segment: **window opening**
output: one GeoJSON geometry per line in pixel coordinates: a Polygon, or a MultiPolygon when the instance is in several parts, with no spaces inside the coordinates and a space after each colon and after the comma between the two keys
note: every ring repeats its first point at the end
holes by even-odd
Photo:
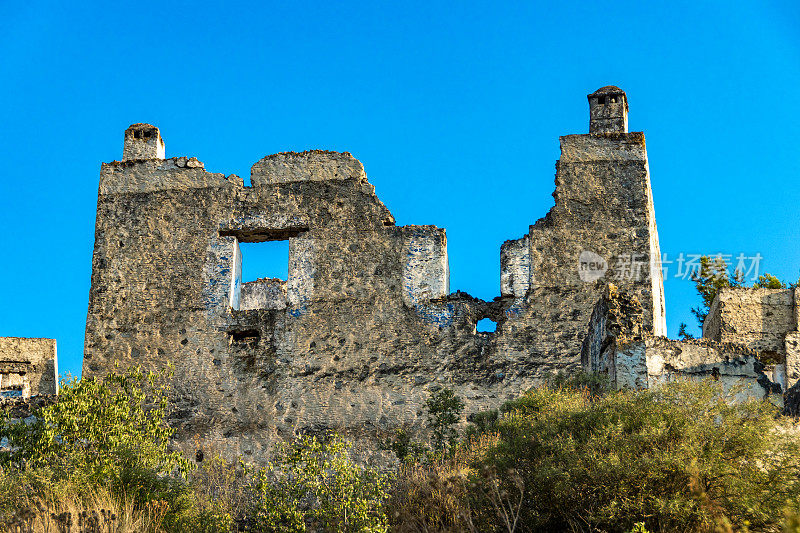
{"type": "Polygon", "coordinates": [[[260,242],[240,242],[239,246],[242,256],[242,263],[241,282],[245,283],[267,278],[277,278],[284,281],[288,278],[289,239],[260,242]]]}
{"type": "Polygon", "coordinates": [[[489,318],[483,318],[477,322],[476,327],[476,331],[480,333],[492,333],[496,332],[497,326],[497,322],[489,318]]]}

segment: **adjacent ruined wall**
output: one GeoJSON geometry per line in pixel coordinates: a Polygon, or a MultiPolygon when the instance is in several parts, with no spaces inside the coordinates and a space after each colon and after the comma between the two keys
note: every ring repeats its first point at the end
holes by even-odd
{"type": "Polygon", "coordinates": [[[798,306],[800,302],[797,288],[774,289],[758,288],[727,288],[720,291],[711,306],[703,328],[704,338],[726,343],[736,343],[744,345],[760,353],[762,359],[770,360],[779,365],[785,365],[785,378],[787,387],[792,387],[800,378],[800,333],[798,333],[798,306]]]}
{"type": "Polygon", "coordinates": [[[787,332],[797,331],[796,301],[795,296],[797,289],[735,288],[727,288],[721,290],[713,302],[703,328],[703,337],[722,342],[735,342],[746,345],[755,350],[765,352],[781,353],[785,351],[784,342],[787,332]]]}
{"type": "Polygon", "coordinates": [[[582,345],[581,356],[582,367],[588,371],[606,374],[612,382],[620,387],[638,388],[647,388],[647,368],[645,360],[639,352],[645,334],[643,310],[640,302],[630,294],[619,290],[614,284],[607,284],[592,313],[587,332],[582,345]],[[638,347],[621,355],[620,348],[634,345],[638,347]]]}
{"type": "Polygon", "coordinates": [[[610,284],[598,302],[593,313],[582,349],[582,363],[585,371],[605,373],[615,387],[636,389],[653,388],[660,384],[677,379],[712,379],[721,382],[725,391],[734,391],[738,399],[752,398],[767,399],[779,406],[783,406],[783,396],[786,386],[775,366],[765,365],[759,360],[757,352],[741,344],[722,343],[706,339],[680,341],[654,336],[642,327],[641,304],[633,297],[610,284]]]}
{"type": "Polygon", "coordinates": [[[215,448],[225,454],[261,458],[274,441],[305,431],[336,430],[354,438],[361,453],[377,453],[374,437],[393,433],[398,427],[418,432],[425,422],[424,403],[432,391],[448,386],[466,401],[468,414],[496,406],[539,382],[549,372],[579,368],[581,344],[592,310],[603,287],[604,273],[587,280],[579,265],[582,251],[591,250],[615,266],[616,256],[635,255],[640,266],[639,277],[627,276],[619,282],[636,294],[646,311],[645,328],[663,331],[663,290],[658,265],[650,279],[650,259],[659,257],[643,134],[637,132],[563,136],[556,178],[555,207],[522,238],[502,245],[500,296],[489,303],[450,289],[446,231],[431,225],[395,226],[393,216],[377,197],[360,162],[348,153],[316,151],[270,155],[253,164],[250,188],[236,176],[207,172],[196,158],[136,159],[102,164],[83,373],[87,376],[99,374],[116,364],[162,367],[171,361],[175,366],[172,422],[184,447],[215,448]],[[241,283],[243,256],[238,243],[288,240],[288,278],[241,283]],[[488,317],[499,323],[496,333],[476,333],[476,321],[488,317]]]}
{"type": "Polygon", "coordinates": [[[0,394],[18,394],[23,396],[40,395],[53,395],[58,393],[58,373],[56,343],[55,339],[33,338],[0,337],[0,394]]]}

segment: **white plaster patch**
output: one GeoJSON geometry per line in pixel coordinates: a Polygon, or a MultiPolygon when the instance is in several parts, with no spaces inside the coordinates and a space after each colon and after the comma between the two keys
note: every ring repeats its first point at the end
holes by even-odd
{"type": "Polygon", "coordinates": [[[239,245],[238,240],[234,239],[233,242],[233,252],[231,274],[230,297],[230,305],[232,309],[237,310],[240,308],[241,280],[242,254],[239,245]]]}
{"type": "Polygon", "coordinates": [[[529,240],[527,235],[520,239],[505,242],[501,247],[501,294],[521,298],[525,296],[530,286],[530,272],[531,262],[529,250],[529,240]]]}
{"type": "Polygon", "coordinates": [[[436,228],[420,228],[412,231],[407,237],[404,244],[403,283],[403,297],[406,305],[413,307],[419,303],[445,297],[449,292],[449,267],[444,230],[436,228]]]}

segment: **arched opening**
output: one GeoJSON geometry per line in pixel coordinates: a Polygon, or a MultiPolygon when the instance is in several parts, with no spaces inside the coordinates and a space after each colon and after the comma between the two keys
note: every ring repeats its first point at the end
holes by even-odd
{"type": "Polygon", "coordinates": [[[476,331],[479,333],[492,333],[496,332],[497,326],[497,322],[489,318],[483,318],[477,322],[476,327],[476,331]]]}

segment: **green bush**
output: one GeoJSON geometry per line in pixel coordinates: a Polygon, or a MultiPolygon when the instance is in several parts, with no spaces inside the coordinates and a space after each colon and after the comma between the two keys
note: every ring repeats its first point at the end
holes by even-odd
{"type": "Polygon", "coordinates": [[[54,516],[114,509],[126,531],[213,532],[235,531],[240,525],[256,531],[335,531],[383,532],[387,530],[383,506],[388,477],[373,470],[360,468],[347,457],[350,444],[333,434],[324,438],[302,437],[280,446],[273,463],[264,469],[228,463],[214,456],[197,468],[169,447],[170,429],[165,422],[166,398],[163,375],[134,370],[123,374],[109,374],[103,379],[65,380],[57,403],[37,410],[27,422],[4,417],[0,422],[0,438],[8,438],[8,450],[0,454],[0,526],[19,523],[20,516],[42,528],[54,516]]]}
{"type": "MultiPolygon", "coordinates": [[[[520,523],[530,530],[587,530],[628,531],[640,523],[650,530],[708,530],[726,520],[740,527],[769,528],[779,524],[787,501],[797,502],[800,495],[800,449],[797,438],[779,431],[775,407],[764,401],[733,402],[722,391],[720,384],[675,382],[654,391],[620,392],[597,398],[574,390],[538,388],[505,407],[506,415],[497,423],[498,443],[475,463],[484,493],[489,495],[495,482],[509,504],[514,501],[511,495],[521,494],[518,510],[520,523]]],[[[481,512],[487,523],[495,518],[498,501],[483,497],[481,512]]]]}
{"type": "Polygon", "coordinates": [[[92,502],[99,490],[115,501],[114,505],[130,506],[156,529],[164,521],[177,523],[194,514],[186,477],[191,464],[179,453],[169,449],[169,439],[172,432],[164,418],[167,405],[164,372],[156,373],[135,369],[122,374],[108,374],[101,380],[92,378],[63,380],[57,403],[37,409],[31,418],[23,422],[4,416],[0,422],[0,438],[8,438],[8,450],[0,454],[0,514],[7,517],[22,508],[43,504],[60,506],[59,502],[71,502],[71,508],[92,502]]]}
{"type": "Polygon", "coordinates": [[[652,391],[620,391],[598,396],[587,389],[545,386],[531,390],[517,400],[505,404],[498,419],[461,446],[452,462],[439,466],[423,465],[402,469],[397,484],[403,493],[393,495],[388,512],[397,531],[412,531],[403,524],[409,520],[425,521],[420,527],[430,531],[685,531],[740,530],[779,530],[785,516],[796,516],[800,493],[800,444],[793,431],[783,427],[774,406],[761,400],[734,404],[718,383],[675,382],[652,391]],[[437,516],[441,509],[450,509],[449,516],[437,516]]]}
{"type": "Polygon", "coordinates": [[[383,510],[383,502],[386,497],[387,477],[374,470],[355,465],[347,455],[351,445],[333,433],[329,434],[323,438],[304,436],[279,447],[272,464],[256,473],[255,487],[258,500],[254,512],[254,530],[261,532],[299,532],[319,530],[345,532],[380,533],[387,531],[387,522],[383,510]]]}
{"type": "Polygon", "coordinates": [[[272,463],[263,469],[227,463],[217,457],[190,471],[188,461],[168,448],[170,432],[164,421],[165,393],[158,375],[134,371],[125,374],[65,383],[59,403],[40,409],[29,423],[2,419],[0,435],[9,439],[10,450],[0,454],[0,525],[40,512],[38,520],[71,510],[112,508],[119,521],[138,531],[206,532],[235,530],[238,525],[257,532],[291,531],[385,532],[392,531],[667,531],[798,530],[800,510],[800,443],[793,428],[784,427],[773,406],[760,400],[734,404],[718,383],[675,382],[651,391],[607,391],[607,383],[593,375],[560,376],[489,413],[472,416],[471,437],[457,445],[452,431],[464,405],[451,391],[442,391],[428,401],[429,423],[442,453],[428,453],[402,466],[391,486],[387,474],[356,465],[349,457],[349,443],[334,434],[321,437],[304,436],[278,446],[272,463]]]}
{"type": "MultiPolygon", "coordinates": [[[[460,422],[465,405],[462,399],[454,393],[453,389],[445,388],[430,393],[429,397],[424,404],[428,413],[426,425],[430,432],[430,443],[415,441],[405,429],[397,429],[389,439],[378,443],[381,449],[392,451],[401,463],[414,462],[431,462],[443,455],[452,455],[459,440],[459,432],[456,426],[460,422]]],[[[478,424],[483,418],[471,421],[478,424]]]]}

